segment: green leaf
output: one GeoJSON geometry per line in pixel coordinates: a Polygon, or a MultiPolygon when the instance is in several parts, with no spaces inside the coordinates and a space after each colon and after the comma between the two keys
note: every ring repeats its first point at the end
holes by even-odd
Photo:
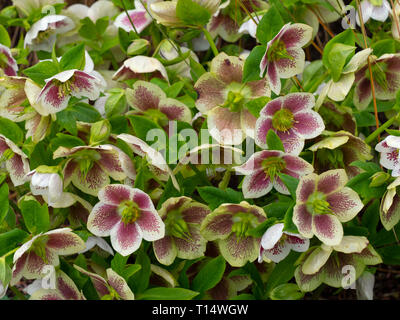
{"type": "Polygon", "coordinates": [[[261,79],[260,74],[260,63],[266,51],[266,46],[262,45],[261,45],[254,47],[247,58],[246,58],[243,71],[242,82],[245,83],[250,81],[259,80],[261,79]]]}
{"type": "Polygon", "coordinates": [[[260,114],[260,112],[271,99],[267,97],[261,97],[251,100],[245,104],[245,106],[250,112],[254,117],[258,118],[260,114]]]}
{"type": "Polygon", "coordinates": [[[282,142],[276,133],[271,129],[267,132],[266,141],[269,150],[276,150],[285,152],[284,147],[282,142]]]}
{"type": "Polygon", "coordinates": [[[284,221],[284,231],[290,232],[293,233],[299,233],[297,228],[295,224],[293,222],[293,209],[295,205],[294,201],[291,206],[288,209],[285,214],[284,221]]]}
{"type": "Polygon", "coordinates": [[[19,206],[26,226],[29,231],[33,234],[37,234],[48,231],[50,225],[48,208],[46,202],[42,205],[35,200],[30,200],[26,201],[19,202],[19,206]]]}
{"type": "Polygon", "coordinates": [[[280,178],[288,189],[293,199],[296,199],[296,191],[299,181],[300,180],[289,175],[282,173],[278,173],[278,174],[280,178]]]}
{"type": "Polygon", "coordinates": [[[263,16],[257,27],[256,37],[261,44],[266,44],[275,37],[284,25],[285,23],[279,11],[275,6],[271,6],[267,13],[263,16]]]}
{"type": "Polygon", "coordinates": [[[0,226],[1,224],[7,215],[9,210],[9,198],[8,200],[9,190],[8,186],[5,182],[0,188],[0,226]]]}
{"type": "Polygon", "coordinates": [[[270,292],[270,296],[271,300],[297,300],[301,299],[304,295],[305,293],[300,290],[297,284],[289,283],[285,283],[287,284],[283,284],[276,287],[270,292]]]}
{"type": "Polygon", "coordinates": [[[203,7],[198,3],[191,0],[178,0],[176,7],[176,14],[179,19],[187,25],[196,26],[202,26],[208,23],[211,16],[210,12],[208,12],[206,8],[203,7]]]}
{"type": "Polygon", "coordinates": [[[83,37],[84,38],[91,40],[95,40],[98,36],[98,34],[96,26],[92,21],[90,18],[87,17],[81,20],[81,22],[82,24],[80,29],[79,30],[79,35],[83,37]]]}
{"type": "Polygon", "coordinates": [[[22,143],[24,138],[24,134],[21,128],[14,122],[8,119],[0,117],[0,133],[17,144],[21,144],[22,143]]]}
{"type": "Polygon", "coordinates": [[[77,69],[81,70],[84,68],[85,64],[85,47],[83,43],[79,45],[72,48],[65,53],[63,55],[60,61],[60,66],[62,70],[66,70],[77,69]]]}
{"type": "Polygon", "coordinates": [[[103,35],[107,28],[109,24],[109,18],[110,17],[106,16],[99,19],[97,19],[95,24],[96,30],[98,35],[103,35]]]}
{"type": "Polygon", "coordinates": [[[51,61],[42,61],[24,70],[23,69],[23,73],[35,82],[41,85],[45,85],[45,80],[51,77],[60,72],[59,67],[58,65],[51,61]]]}
{"type": "Polygon", "coordinates": [[[336,82],[340,79],[342,71],[348,59],[355,51],[356,47],[354,46],[347,45],[340,43],[335,43],[330,51],[326,60],[329,65],[325,65],[331,72],[332,79],[336,82]]]}
{"type": "Polygon", "coordinates": [[[127,105],[125,93],[125,90],[119,88],[115,88],[111,90],[110,89],[109,96],[106,101],[105,106],[105,110],[107,118],[111,118],[111,117],[123,114],[126,109],[127,105]]]}
{"type": "Polygon", "coordinates": [[[349,29],[337,35],[333,38],[325,45],[323,53],[323,57],[322,60],[325,67],[329,69],[330,67],[330,62],[328,56],[329,58],[330,53],[333,49],[335,44],[339,44],[338,43],[350,46],[354,46],[355,44],[355,38],[353,32],[353,30],[349,29]]]}
{"type": "Polygon", "coordinates": [[[4,44],[3,45],[10,48],[11,46],[11,40],[8,33],[7,29],[2,25],[0,23],[0,44],[4,44]]]}
{"type": "Polygon", "coordinates": [[[209,206],[211,210],[213,210],[223,203],[239,203],[244,200],[243,194],[242,193],[229,188],[222,190],[218,188],[209,186],[199,187],[197,189],[201,197],[209,206]]]}
{"type": "Polygon", "coordinates": [[[386,39],[375,42],[371,46],[371,47],[373,50],[373,54],[378,57],[382,56],[383,54],[387,54],[396,53],[396,43],[394,39],[386,39]]]}
{"type": "Polygon", "coordinates": [[[67,148],[71,148],[82,145],[86,145],[84,141],[79,138],[75,136],[65,134],[61,133],[57,133],[56,137],[51,140],[50,143],[50,150],[55,151],[58,147],[62,146],[67,148]]]}
{"type": "Polygon", "coordinates": [[[0,255],[3,255],[8,252],[12,250],[20,244],[27,238],[28,234],[28,233],[20,229],[17,229],[17,228],[10,231],[3,233],[0,234],[0,255]]]}
{"type": "Polygon", "coordinates": [[[149,119],[143,116],[131,115],[128,116],[128,118],[131,123],[133,128],[135,132],[135,135],[144,141],[148,141],[147,136],[148,138],[148,133],[152,130],[159,130],[159,131],[163,136],[162,141],[157,141],[158,145],[159,145],[160,149],[166,147],[167,138],[166,135],[165,131],[157,124],[149,119]]]}
{"type": "Polygon", "coordinates": [[[207,262],[200,270],[196,276],[193,280],[191,288],[195,291],[204,292],[216,286],[221,280],[223,276],[225,270],[226,264],[225,259],[221,256],[212,259],[207,262]]]}
{"type": "Polygon", "coordinates": [[[136,298],[139,300],[190,300],[197,296],[199,293],[187,289],[181,288],[173,288],[159,287],[149,289],[142,293],[137,295],[136,298]]]}
{"type": "Polygon", "coordinates": [[[261,238],[268,228],[272,226],[277,220],[277,218],[276,217],[272,217],[270,218],[269,218],[260,224],[255,228],[248,231],[246,233],[247,236],[252,236],[257,238],[261,238]]]}
{"type": "Polygon", "coordinates": [[[136,264],[141,266],[141,269],[137,272],[130,278],[128,283],[130,287],[134,288],[135,292],[136,293],[145,291],[149,284],[149,281],[151,273],[151,262],[149,257],[146,252],[144,252],[143,248],[143,244],[136,258],[135,263],[136,264]]]}
{"type": "Polygon", "coordinates": [[[198,79],[202,74],[206,72],[206,71],[202,65],[196,61],[190,56],[189,55],[190,67],[191,68],[190,72],[193,79],[193,81],[197,81],[198,79]]]}

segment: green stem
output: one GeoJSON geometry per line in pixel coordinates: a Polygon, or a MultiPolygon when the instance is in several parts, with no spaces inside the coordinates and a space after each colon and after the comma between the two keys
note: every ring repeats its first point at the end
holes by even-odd
{"type": "Polygon", "coordinates": [[[225,172],[223,177],[221,181],[218,186],[221,190],[225,190],[228,186],[230,181],[231,175],[231,170],[227,169],[225,172]]]}
{"type": "Polygon", "coordinates": [[[121,1],[122,5],[123,5],[124,11],[126,14],[134,30],[134,31],[139,38],[139,34],[133,22],[134,21],[132,21],[127,9],[126,8],[124,1],[121,1]]]}
{"type": "Polygon", "coordinates": [[[2,258],[0,259],[5,258],[10,255],[16,252],[19,248],[18,246],[17,248],[15,248],[12,250],[8,252],[2,256],[0,258],[2,258]]]}
{"type": "Polygon", "coordinates": [[[208,41],[215,57],[216,56],[219,54],[218,49],[217,49],[215,44],[211,35],[206,28],[202,27],[201,28],[207,40],[208,41]]]}
{"type": "Polygon", "coordinates": [[[365,143],[369,144],[369,143],[373,141],[385,130],[392,125],[394,121],[398,119],[398,115],[397,115],[393,117],[392,117],[376,130],[365,139],[365,143]]]}

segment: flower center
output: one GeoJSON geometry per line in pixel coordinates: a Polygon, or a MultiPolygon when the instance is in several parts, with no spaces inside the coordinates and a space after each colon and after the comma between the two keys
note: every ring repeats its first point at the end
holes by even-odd
{"type": "Polygon", "coordinates": [[[183,240],[190,241],[192,238],[189,228],[187,224],[183,218],[181,212],[178,210],[174,210],[169,212],[167,218],[165,222],[167,233],[172,236],[183,240]]]}
{"type": "Polygon", "coordinates": [[[72,91],[76,89],[75,80],[73,75],[70,79],[64,82],[62,82],[56,79],[53,79],[53,82],[56,87],[58,87],[58,94],[59,98],[65,97],[65,96],[69,95],[72,91]]]}
{"type": "Polygon", "coordinates": [[[130,200],[126,200],[121,202],[117,209],[121,216],[121,221],[126,225],[134,223],[139,217],[140,215],[140,210],[137,204],[134,202],[130,200]]]}
{"type": "Polygon", "coordinates": [[[33,43],[35,44],[39,44],[50,37],[51,35],[55,33],[55,29],[51,28],[48,29],[43,31],[40,31],[35,39],[33,39],[33,43]]]}
{"type": "Polygon", "coordinates": [[[281,109],[275,113],[272,119],[272,124],[275,129],[279,131],[286,131],[292,128],[293,127],[294,119],[293,113],[289,110],[284,108],[282,109],[281,109]]]}
{"type": "Polygon", "coordinates": [[[256,217],[252,214],[243,212],[241,212],[234,215],[233,219],[232,232],[235,233],[237,238],[242,238],[247,236],[249,231],[253,229],[258,225],[258,221],[256,217]]]}
{"type": "Polygon", "coordinates": [[[244,98],[241,92],[233,91],[229,91],[227,97],[227,98],[223,106],[224,107],[228,108],[230,111],[235,112],[240,112],[243,107],[244,102],[244,98]]]}
{"type": "Polygon", "coordinates": [[[268,52],[268,60],[271,61],[278,61],[281,59],[288,59],[293,60],[293,57],[287,52],[285,43],[284,42],[279,40],[280,41],[275,41],[270,48],[268,52]]]}
{"type": "Polygon", "coordinates": [[[43,260],[45,264],[48,264],[49,263],[47,257],[46,250],[46,246],[48,238],[47,236],[42,236],[38,238],[31,244],[30,251],[32,251],[39,257],[43,260]]]}
{"type": "Polygon", "coordinates": [[[270,157],[268,158],[263,160],[261,165],[267,177],[270,177],[271,181],[273,182],[277,174],[281,172],[284,168],[285,170],[286,165],[285,161],[281,158],[277,157],[270,157]]]}
{"type": "Polygon", "coordinates": [[[332,210],[330,208],[330,203],[326,201],[326,197],[324,193],[316,191],[309,198],[306,204],[307,206],[308,211],[314,215],[328,214],[332,214],[332,210]]]}

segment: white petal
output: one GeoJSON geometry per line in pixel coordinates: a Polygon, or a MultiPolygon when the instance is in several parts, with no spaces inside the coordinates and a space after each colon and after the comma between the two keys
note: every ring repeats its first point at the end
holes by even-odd
{"type": "Polygon", "coordinates": [[[284,224],[283,223],[279,223],[274,225],[267,229],[267,230],[262,237],[261,241],[261,245],[265,250],[272,249],[275,245],[280,239],[282,237],[283,233],[284,224]]]}

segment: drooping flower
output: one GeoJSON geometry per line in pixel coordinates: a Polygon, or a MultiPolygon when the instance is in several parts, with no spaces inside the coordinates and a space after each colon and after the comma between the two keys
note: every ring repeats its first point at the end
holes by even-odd
{"type": "MultiPolygon", "coordinates": [[[[207,26],[207,28],[212,36],[216,37],[218,35],[224,40],[228,42],[236,42],[242,35],[243,25],[240,27],[240,23],[248,15],[246,14],[268,9],[270,7],[266,2],[258,0],[248,0],[242,1],[242,5],[246,8],[246,11],[234,1],[228,0],[220,5],[218,9],[211,18],[207,26]]],[[[251,18],[249,20],[255,25],[251,18]]]]}
{"type": "Polygon", "coordinates": [[[99,78],[93,73],[74,69],[63,71],[46,80],[46,84],[41,91],[37,99],[37,103],[40,103],[45,110],[49,113],[56,113],[64,109],[68,106],[68,102],[71,96],[79,98],[85,97],[91,100],[95,100],[99,97],[101,92],[104,90],[106,85],[103,79],[99,78]]]}
{"type": "Polygon", "coordinates": [[[106,278],[103,277],[95,273],[90,272],[74,264],[74,268],[80,272],[90,277],[94,287],[102,300],[134,300],[134,294],[129,287],[124,278],[119,275],[113,270],[109,267],[106,271],[106,278]]]}
{"type": "MultiPolygon", "coordinates": [[[[154,3],[150,3],[150,11],[152,15],[157,22],[161,24],[166,26],[179,27],[185,26],[185,22],[181,21],[178,17],[176,11],[178,1],[174,0],[170,1],[161,1],[154,3]]],[[[212,15],[217,11],[220,4],[221,0],[194,0],[194,2],[201,6],[205,9],[212,15]]]]}
{"type": "Polygon", "coordinates": [[[0,69],[5,75],[10,76],[17,76],[18,66],[15,60],[12,55],[11,51],[9,48],[2,44],[0,44],[0,69]]]}
{"type": "Polygon", "coordinates": [[[318,108],[322,104],[327,96],[331,99],[335,101],[342,101],[346,98],[352,87],[355,80],[355,72],[367,64],[367,60],[372,52],[372,48],[367,48],[356,53],[350,60],[343,68],[340,75],[339,74],[338,79],[330,79],[322,89],[317,100],[316,105],[318,108]]]}
{"type": "Polygon", "coordinates": [[[307,292],[315,290],[320,284],[324,283],[332,287],[340,288],[346,286],[350,287],[361,275],[367,265],[375,265],[382,262],[381,258],[369,243],[367,238],[358,236],[344,236],[342,240],[338,245],[330,246],[323,244],[319,247],[313,247],[306,253],[301,262],[295,271],[295,279],[301,290],[307,292]],[[354,277],[343,277],[347,274],[343,273],[346,267],[352,267],[354,271],[354,277]]]}
{"type": "Polygon", "coordinates": [[[173,184],[176,189],[179,190],[179,185],[175,177],[162,154],[148,145],[148,144],[139,138],[128,134],[121,134],[116,137],[124,141],[129,145],[133,152],[143,158],[145,158],[148,163],[150,170],[158,176],[156,177],[162,181],[168,181],[170,177],[173,184]]]}
{"type": "Polygon", "coordinates": [[[135,110],[135,113],[142,114],[150,118],[164,128],[167,128],[169,121],[181,121],[190,123],[191,119],[191,112],[185,104],[175,99],[166,97],[167,96],[161,88],[155,84],[139,80],[133,84],[132,89],[128,88],[126,90],[126,96],[128,104],[135,110]]]}
{"type": "Polygon", "coordinates": [[[57,269],[55,277],[56,281],[54,289],[50,288],[42,288],[41,284],[42,280],[36,280],[34,287],[38,286],[37,290],[33,290],[32,286],[28,291],[30,292],[30,296],[29,300],[86,300],[83,294],[77,287],[70,277],[62,271],[57,269]]]}
{"type": "Polygon", "coordinates": [[[380,207],[380,219],[382,224],[387,231],[391,230],[394,226],[398,224],[400,220],[400,198],[397,192],[398,188],[400,184],[400,177],[399,177],[389,185],[382,199],[380,207]]]}
{"type": "Polygon", "coordinates": [[[117,181],[121,181],[128,177],[132,179],[136,177],[135,169],[131,160],[127,155],[118,148],[112,145],[99,145],[97,146],[78,146],[70,149],[63,147],[59,147],[54,153],[53,158],[67,157],[69,158],[66,163],[63,170],[64,180],[64,185],[66,188],[71,181],[77,188],[86,193],[96,196],[101,188],[110,183],[110,177],[117,181]]]}
{"type": "Polygon", "coordinates": [[[264,74],[270,85],[271,89],[275,94],[279,95],[281,90],[281,83],[280,79],[287,79],[303,72],[305,61],[305,54],[302,48],[311,41],[313,29],[307,25],[299,23],[291,24],[290,23],[285,25],[273,39],[268,42],[266,52],[260,63],[260,77],[264,77],[264,74]]]}
{"type": "Polygon", "coordinates": [[[274,188],[279,192],[283,194],[290,194],[287,188],[278,175],[281,173],[287,174],[295,178],[312,173],[314,170],[313,166],[306,161],[299,157],[279,151],[273,150],[264,150],[253,154],[244,165],[234,168],[236,171],[245,175],[242,185],[242,190],[245,198],[258,198],[267,194],[274,188]]]}
{"type": "Polygon", "coordinates": [[[296,192],[296,203],[293,213],[293,221],[301,235],[307,238],[312,238],[314,234],[323,244],[334,246],[339,244],[343,237],[343,228],[341,222],[347,222],[354,218],[363,208],[363,204],[356,192],[350,188],[345,186],[348,180],[348,178],[344,169],[338,169],[336,170],[330,170],[318,175],[314,173],[301,177],[296,192]]]}
{"type": "Polygon", "coordinates": [[[22,77],[13,77],[5,76],[0,79],[0,116],[11,120],[17,122],[25,120],[31,117],[33,113],[27,111],[23,104],[27,97],[25,93],[24,87],[27,79],[22,77]]]}
{"type": "Polygon", "coordinates": [[[266,220],[266,215],[263,209],[257,206],[251,205],[243,200],[240,204],[222,204],[204,219],[201,226],[201,233],[204,238],[210,241],[217,241],[218,246],[221,254],[230,265],[234,267],[239,267],[243,266],[248,262],[252,262],[257,259],[259,252],[260,239],[249,234],[250,231],[266,220]]]}
{"type": "MultiPolygon", "coordinates": [[[[131,24],[133,23],[138,33],[141,33],[153,20],[151,16],[147,12],[141,1],[136,0],[134,1],[135,9],[124,12],[117,16],[114,22],[114,24],[117,28],[121,28],[128,32],[135,31],[131,24]]],[[[143,1],[145,6],[148,6],[152,3],[158,2],[161,0],[146,0],[148,1],[143,1]]]]}
{"type": "Polygon", "coordinates": [[[0,167],[4,166],[8,172],[10,176],[12,182],[14,186],[18,186],[24,184],[27,180],[26,176],[30,169],[29,165],[28,158],[22,150],[13,142],[5,136],[0,134],[0,167]]]}
{"type": "Polygon", "coordinates": [[[84,241],[69,228],[62,228],[49,231],[48,232],[36,235],[30,240],[22,245],[14,254],[13,261],[14,265],[12,270],[13,274],[10,284],[15,285],[23,276],[27,279],[35,279],[44,277],[46,275],[43,268],[48,265],[51,265],[55,267],[59,265],[59,255],[71,255],[79,252],[85,248],[84,241]]]}
{"type": "Polygon", "coordinates": [[[89,216],[87,226],[90,232],[97,236],[103,237],[110,236],[112,247],[123,256],[127,256],[134,252],[140,247],[142,240],[153,241],[163,238],[165,234],[165,225],[155,208],[149,196],[139,189],[130,187],[125,185],[115,184],[108,185],[101,189],[98,195],[100,202],[95,205],[89,216]]]}
{"type": "Polygon", "coordinates": [[[128,59],[124,61],[122,66],[115,72],[112,79],[120,81],[131,79],[150,80],[151,77],[157,77],[166,79],[168,82],[168,75],[165,68],[161,62],[155,58],[139,55],[128,59]]]}
{"type": "Polygon", "coordinates": [[[325,128],[324,123],[320,115],[311,109],[315,106],[315,97],[310,93],[290,93],[283,97],[279,97],[269,102],[260,112],[260,116],[257,120],[255,128],[255,141],[258,146],[267,149],[266,137],[269,130],[271,129],[276,132],[283,144],[285,152],[297,155],[301,152],[304,147],[304,143],[305,139],[311,139],[320,135],[325,128]]]}
{"type": "Polygon", "coordinates": [[[213,138],[222,144],[233,145],[239,144],[248,136],[254,138],[254,128],[256,121],[256,117],[246,108],[245,104],[253,99],[264,96],[270,96],[270,90],[266,80],[251,81],[243,84],[242,79],[244,62],[237,57],[229,56],[224,53],[221,53],[211,61],[210,72],[204,73],[197,81],[194,86],[198,94],[198,98],[196,101],[196,106],[207,118],[208,129],[213,138]]]}
{"type": "Polygon", "coordinates": [[[325,131],[323,139],[310,147],[309,150],[316,152],[314,167],[317,172],[324,172],[331,169],[335,169],[344,168],[349,178],[352,178],[359,174],[362,170],[355,166],[351,165],[351,163],[358,160],[361,161],[371,160],[373,156],[371,152],[371,147],[360,138],[355,136],[348,132],[341,130],[342,131],[332,132],[325,131]]]}
{"type": "Polygon", "coordinates": [[[114,5],[112,1],[104,0],[98,0],[89,7],[83,4],[77,3],[73,4],[69,6],[65,9],[65,14],[71,15],[78,20],[84,19],[84,18],[88,17],[94,22],[101,18],[106,17],[113,17],[120,12],[119,11],[118,8],[114,5]]]}
{"type": "Polygon", "coordinates": [[[165,225],[165,236],[161,239],[153,242],[153,247],[155,255],[158,261],[164,265],[168,265],[172,264],[176,257],[183,259],[195,259],[203,256],[206,249],[207,240],[202,237],[200,233],[200,227],[201,223],[210,212],[209,208],[205,205],[197,202],[187,197],[183,197],[170,198],[162,204],[159,213],[165,225]]]}
{"type": "MultiPolygon", "coordinates": [[[[400,54],[385,54],[378,58],[375,56],[370,56],[370,61],[373,77],[376,98],[380,100],[391,100],[395,98],[397,92],[400,88],[400,79],[399,75],[400,69],[400,54]]],[[[354,104],[357,108],[362,110],[368,107],[368,106],[372,100],[372,95],[370,75],[369,67],[366,65],[355,73],[355,89],[353,99],[354,104]]]]}
{"type": "Polygon", "coordinates": [[[103,238],[94,236],[89,236],[85,243],[86,248],[82,251],[79,253],[84,253],[90,250],[96,246],[97,246],[103,250],[111,255],[114,255],[113,249],[111,247],[103,238]]]}
{"type": "Polygon", "coordinates": [[[264,260],[270,260],[276,263],[278,263],[287,257],[291,250],[298,252],[304,252],[308,250],[309,246],[309,239],[305,238],[298,234],[291,233],[284,230],[284,223],[278,223],[268,228],[262,237],[261,240],[260,252],[258,261],[261,262],[264,260]]]}
{"type": "MultiPolygon", "coordinates": [[[[366,23],[371,19],[383,22],[387,20],[391,11],[391,6],[387,0],[363,0],[360,5],[360,8],[363,22],[366,23]]],[[[356,17],[356,21],[359,26],[361,25],[361,20],[359,15],[357,12],[356,17]]]]}
{"type": "Polygon", "coordinates": [[[39,12],[44,8],[47,6],[57,5],[55,4],[63,3],[63,0],[12,0],[13,6],[15,6],[17,10],[21,17],[25,17],[31,15],[32,13],[39,12]]]}
{"type": "Polygon", "coordinates": [[[74,22],[70,18],[66,16],[60,15],[47,15],[41,19],[33,24],[26,34],[25,39],[24,46],[29,48],[35,51],[41,50],[51,52],[56,39],[57,34],[61,34],[72,30],[75,26],[74,22]]]}
{"type": "Polygon", "coordinates": [[[400,141],[400,137],[390,135],[376,145],[375,150],[380,153],[380,163],[385,169],[392,170],[391,175],[394,177],[400,177],[400,163],[399,159],[400,141]]]}

